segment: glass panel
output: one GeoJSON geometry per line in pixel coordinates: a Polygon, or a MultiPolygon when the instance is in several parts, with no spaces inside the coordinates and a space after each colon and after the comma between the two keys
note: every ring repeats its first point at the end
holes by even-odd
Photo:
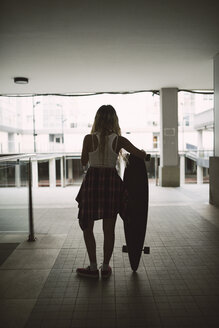
{"type": "Polygon", "coordinates": [[[4,161],[1,157],[0,162],[0,233],[6,232],[11,233],[28,233],[29,229],[28,212],[28,206],[29,202],[28,195],[28,161],[18,160],[10,160],[4,161]]]}
{"type": "Polygon", "coordinates": [[[49,185],[49,162],[47,161],[43,162],[38,162],[38,183],[39,187],[48,187],[49,185]]]}
{"type": "Polygon", "coordinates": [[[73,184],[80,184],[82,182],[83,176],[83,167],[82,167],[80,159],[73,159],[73,184]]]}
{"type": "Polygon", "coordinates": [[[61,161],[60,159],[56,159],[56,184],[57,188],[59,186],[61,186],[61,161]]]}
{"type": "Polygon", "coordinates": [[[197,166],[195,160],[189,159],[191,158],[186,158],[185,161],[185,183],[196,183],[197,181],[197,166]]]}

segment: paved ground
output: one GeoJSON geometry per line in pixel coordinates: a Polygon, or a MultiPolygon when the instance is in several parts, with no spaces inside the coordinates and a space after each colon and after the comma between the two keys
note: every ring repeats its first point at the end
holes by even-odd
{"type": "MultiPolygon", "coordinates": [[[[116,242],[112,260],[113,274],[108,281],[93,281],[78,278],[75,271],[78,266],[86,265],[88,261],[81,232],[77,220],[77,205],[73,200],[79,188],[40,188],[34,192],[34,215],[37,240],[31,243],[27,242],[27,189],[4,188],[0,190],[0,256],[0,327],[90,327],[122,327],[193,327],[219,327],[219,260],[218,256],[219,240],[219,209],[208,204],[208,185],[186,185],[180,188],[162,188],[150,185],[150,197],[149,220],[146,242],[151,248],[151,255],[142,255],[138,272],[133,274],[130,268],[127,254],[121,253],[124,237],[122,220],[118,217],[116,229],[116,242]]],[[[101,222],[97,222],[95,226],[98,259],[99,265],[102,260],[102,247],[103,243],[101,222]]]]}

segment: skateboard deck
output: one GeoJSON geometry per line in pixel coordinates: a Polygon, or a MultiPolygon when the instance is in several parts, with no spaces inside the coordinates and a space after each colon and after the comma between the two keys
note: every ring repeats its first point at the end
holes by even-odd
{"type": "MultiPolygon", "coordinates": [[[[123,247],[123,252],[128,252],[129,259],[131,267],[133,271],[137,271],[139,264],[142,252],[146,253],[150,253],[150,247],[143,247],[146,233],[147,224],[148,208],[148,179],[146,165],[145,161],[131,154],[128,159],[128,163],[125,169],[123,181],[128,192],[128,207],[127,216],[124,221],[124,230],[126,243],[123,247]]],[[[149,154],[148,159],[149,161],[150,156],[149,154]]]]}

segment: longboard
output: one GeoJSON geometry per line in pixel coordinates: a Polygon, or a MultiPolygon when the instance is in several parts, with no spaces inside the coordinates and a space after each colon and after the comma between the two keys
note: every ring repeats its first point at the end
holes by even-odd
{"type": "MultiPolygon", "coordinates": [[[[125,169],[123,181],[126,188],[128,192],[128,207],[127,216],[124,220],[124,231],[125,235],[126,245],[123,245],[122,251],[128,253],[130,264],[133,271],[137,271],[141,257],[142,251],[146,254],[150,254],[150,247],[143,247],[146,233],[148,212],[148,180],[146,164],[144,160],[138,158],[131,154],[128,159],[128,163],[125,169]]],[[[150,155],[148,155],[146,160],[150,160],[150,155]]]]}

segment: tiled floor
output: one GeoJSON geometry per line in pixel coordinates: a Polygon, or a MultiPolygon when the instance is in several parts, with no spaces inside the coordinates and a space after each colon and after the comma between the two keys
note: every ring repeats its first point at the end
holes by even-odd
{"type": "Polygon", "coordinates": [[[5,261],[10,255],[19,244],[17,243],[0,243],[0,265],[5,262],[5,261]]]}
{"type": "MultiPolygon", "coordinates": [[[[76,328],[83,327],[137,328],[144,327],[171,327],[192,328],[196,327],[211,328],[219,326],[219,209],[207,204],[207,187],[160,188],[152,186],[151,191],[148,228],[146,242],[151,248],[150,256],[143,253],[137,273],[133,273],[129,264],[128,255],[122,252],[122,246],[125,242],[122,219],[117,219],[115,248],[112,260],[113,275],[106,281],[96,281],[77,277],[75,271],[78,266],[86,265],[88,261],[81,232],[76,217],[77,207],[57,208],[36,208],[34,213],[37,241],[32,243],[26,242],[27,234],[17,233],[0,235],[0,244],[17,243],[15,249],[0,266],[0,327],[23,327],[27,328],[42,327],[72,327],[76,328]]],[[[99,265],[102,260],[102,249],[103,243],[101,222],[96,222],[95,227],[99,265]]]]}

